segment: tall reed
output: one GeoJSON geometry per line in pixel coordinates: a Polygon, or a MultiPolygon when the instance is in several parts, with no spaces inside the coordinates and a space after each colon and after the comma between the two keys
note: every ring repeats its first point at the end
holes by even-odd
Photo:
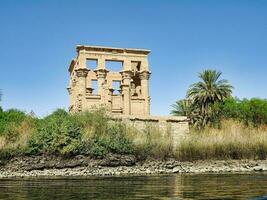
{"type": "Polygon", "coordinates": [[[173,154],[172,142],[171,138],[171,134],[169,129],[165,130],[160,129],[157,125],[148,123],[143,130],[138,130],[132,126],[131,127],[128,123],[126,134],[127,139],[128,138],[133,142],[135,155],[141,160],[149,158],[161,159],[165,159],[172,156],[173,154]]]}
{"type": "Polygon", "coordinates": [[[175,153],[175,157],[180,160],[198,160],[221,159],[267,159],[267,130],[264,126],[256,128],[246,126],[242,123],[230,120],[222,121],[222,125],[221,129],[207,128],[200,132],[196,132],[192,131],[188,136],[181,141],[175,153]]]}

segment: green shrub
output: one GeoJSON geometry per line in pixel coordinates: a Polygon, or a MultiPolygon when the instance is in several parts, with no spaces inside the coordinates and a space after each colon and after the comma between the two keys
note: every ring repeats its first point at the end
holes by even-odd
{"type": "Polygon", "coordinates": [[[232,119],[236,119],[243,122],[247,125],[257,126],[267,124],[267,100],[265,99],[253,98],[249,100],[248,99],[244,99],[242,100],[230,98],[225,101],[221,106],[221,114],[223,118],[227,119],[231,118],[232,119]]]}
{"type": "Polygon", "coordinates": [[[28,117],[25,113],[16,109],[10,109],[6,111],[0,111],[0,135],[4,134],[5,130],[9,128],[9,124],[12,123],[15,125],[19,125],[24,119],[28,117]]]}
{"type": "Polygon", "coordinates": [[[121,124],[117,123],[114,124],[111,124],[106,131],[106,133],[101,135],[97,134],[98,133],[94,134],[90,143],[90,154],[93,156],[98,157],[102,157],[106,155],[108,153],[129,154],[133,153],[134,152],[134,148],[133,144],[130,140],[130,139],[126,137],[126,127],[121,124]]]}
{"type": "Polygon", "coordinates": [[[52,154],[52,153],[66,155],[70,155],[79,153],[78,150],[81,143],[81,125],[76,122],[66,111],[60,109],[43,119],[38,122],[37,128],[31,139],[29,142],[28,154],[39,154],[43,153],[52,154]]]}
{"type": "Polygon", "coordinates": [[[60,108],[50,115],[38,121],[36,130],[30,139],[27,154],[54,154],[68,156],[80,154],[89,154],[95,157],[102,157],[109,153],[129,154],[133,152],[133,146],[130,140],[125,135],[126,129],[123,125],[117,124],[108,124],[108,119],[102,110],[93,112],[89,112],[74,114],[70,114],[60,108]],[[89,130],[90,134],[87,133],[89,130]]]}

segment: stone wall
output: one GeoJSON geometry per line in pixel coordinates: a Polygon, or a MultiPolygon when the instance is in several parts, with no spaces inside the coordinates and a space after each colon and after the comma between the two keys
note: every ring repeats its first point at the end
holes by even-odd
{"type": "Polygon", "coordinates": [[[169,117],[149,116],[144,117],[142,116],[136,116],[128,115],[130,116],[123,115],[119,115],[121,116],[115,116],[111,117],[115,120],[118,120],[123,121],[141,131],[145,130],[147,126],[152,126],[158,128],[161,133],[162,131],[162,134],[166,134],[166,133],[170,134],[171,139],[173,147],[177,147],[178,144],[181,139],[186,136],[187,133],[189,133],[189,126],[187,117],[179,116],[181,117],[169,117]]]}

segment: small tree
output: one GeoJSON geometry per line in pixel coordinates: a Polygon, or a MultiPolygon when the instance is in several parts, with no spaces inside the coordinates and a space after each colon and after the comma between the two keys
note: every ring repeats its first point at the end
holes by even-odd
{"type": "Polygon", "coordinates": [[[215,122],[218,114],[216,113],[217,107],[215,104],[223,102],[226,98],[230,97],[232,92],[233,86],[230,85],[226,79],[220,79],[222,73],[215,70],[205,70],[199,74],[200,81],[191,85],[187,92],[187,100],[181,100],[172,105],[173,111],[172,109],[171,114],[178,116],[183,115],[187,116],[190,120],[190,124],[197,128],[202,128],[206,125],[215,122]]]}
{"type": "Polygon", "coordinates": [[[220,79],[222,73],[215,70],[204,70],[203,72],[199,73],[199,75],[200,81],[191,85],[188,90],[187,93],[187,97],[191,99],[192,99],[193,103],[196,104],[200,105],[201,112],[204,114],[208,112],[210,104],[211,105],[212,105],[217,102],[221,102],[225,100],[226,98],[230,97],[232,92],[233,86],[230,85],[226,79],[220,79]]]}

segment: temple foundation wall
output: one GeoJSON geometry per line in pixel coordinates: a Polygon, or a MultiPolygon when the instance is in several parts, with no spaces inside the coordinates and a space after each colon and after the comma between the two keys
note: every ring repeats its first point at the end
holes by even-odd
{"type": "Polygon", "coordinates": [[[179,142],[189,133],[189,128],[188,119],[185,117],[166,117],[148,116],[144,117],[136,116],[128,115],[130,116],[122,115],[120,116],[116,116],[112,117],[113,122],[114,121],[121,121],[127,124],[127,126],[130,126],[135,128],[142,133],[145,133],[145,131],[149,126],[154,128],[162,134],[166,134],[170,137],[172,145],[174,149],[178,146],[179,142]]]}

